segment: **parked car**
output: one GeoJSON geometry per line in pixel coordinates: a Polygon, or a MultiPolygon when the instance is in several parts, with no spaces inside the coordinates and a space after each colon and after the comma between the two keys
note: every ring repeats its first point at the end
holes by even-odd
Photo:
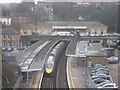
{"type": "Polygon", "coordinates": [[[113,47],[116,46],[116,42],[109,40],[107,42],[107,46],[113,47]]]}
{"type": "Polygon", "coordinates": [[[102,74],[109,75],[109,71],[98,70],[97,72],[91,74],[101,75],[99,74],[102,74]]]}
{"type": "Polygon", "coordinates": [[[99,75],[95,76],[92,76],[92,79],[101,78],[105,79],[110,80],[110,76],[106,75],[99,75]]]}
{"type": "Polygon", "coordinates": [[[93,72],[96,72],[100,70],[106,71],[110,71],[106,68],[96,68],[98,69],[94,69],[93,72]]]}
{"type": "Polygon", "coordinates": [[[111,64],[115,64],[118,63],[118,57],[112,56],[109,58],[107,58],[107,62],[111,64]]]}
{"type": "Polygon", "coordinates": [[[6,51],[9,52],[13,51],[13,48],[9,47],[8,47],[6,51]]]}
{"type": "Polygon", "coordinates": [[[119,87],[114,83],[108,83],[101,86],[96,87],[102,89],[104,88],[108,88],[113,89],[113,88],[117,89],[119,87]]]}
{"type": "Polygon", "coordinates": [[[101,78],[95,78],[97,79],[92,79],[95,84],[99,84],[106,81],[105,79],[101,78]]]}
{"type": "Polygon", "coordinates": [[[108,83],[110,83],[109,79],[108,82],[106,79],[106,81],[99,84],[96,84],[97,87],[102,86],[108,83]]]}
{"type": "Polygon", "coordinates": [[[100,68],[106,68],[108,67],[101,64],[96,64],[93,66],[93,70],[100,68]]]}

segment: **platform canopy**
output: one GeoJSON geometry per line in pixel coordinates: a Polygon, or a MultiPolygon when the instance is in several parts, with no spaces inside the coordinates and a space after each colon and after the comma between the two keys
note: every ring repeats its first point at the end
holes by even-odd
{"type": "Polygon", "coordinates": [[[52,26],[52,29],[57,30],[80,30],[87,29],[87,27],[85,26],[52,26]]]}

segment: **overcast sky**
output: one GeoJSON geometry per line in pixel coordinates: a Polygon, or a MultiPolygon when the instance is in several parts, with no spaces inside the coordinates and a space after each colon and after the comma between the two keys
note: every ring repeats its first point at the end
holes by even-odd
{"type": "MultiPolygon", "coordinates": [[[[81,1],[84,2],[82,1],[87,2],[99,2],[97,1],[105,2],[109,1],[110,2],[116,2],[120,1],[120,0],[33,0],[36,1],[43,1],[56,2],[66,2],[64,1],[72,2],[70,1],[74,2],[72,1],[81,2],[81,1]]],[[[14,3],[19,3],[23,0],[0,0],[0,3],[11,3],[16,2],[14,3]]]]}

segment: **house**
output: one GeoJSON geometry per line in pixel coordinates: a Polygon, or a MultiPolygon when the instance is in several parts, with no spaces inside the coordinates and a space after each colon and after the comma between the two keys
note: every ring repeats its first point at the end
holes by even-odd
{"type": "Polygon", "coordinates": [[[18,12],[20,13],[17,12],[15,13],[11,13],[12,24],[13,23],[18,23],[16,22],[21,23],[27,23],[31,22],[30,14],[26,13],[24,13],[18,12]]]}
{"type": "Polygon", "coordinates": [[[29,24],[28,25],[22,26],[22,29],[21,27],[20,32],[21,36],[34,35],[38,34],[36,26],[29,24]]]}
{"type": "Polygon", "coordinates": [[[3,28],[2,31],[2,46],[5,47],[19,47],[21,43],[20,42],[21,37],[19,32],[18,32],[12,28],[3,28]]]}
{"type": "Polygon", "coordinates": [[[9,26],[11,25],[11,18],[10,17],[6,17],[2,16],[4,17],[0,18],[0,20],[2,23],[2,25],[9,26]]]}

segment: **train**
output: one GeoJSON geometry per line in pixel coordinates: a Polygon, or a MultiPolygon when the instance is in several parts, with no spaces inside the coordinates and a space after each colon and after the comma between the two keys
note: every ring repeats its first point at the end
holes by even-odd
{"type": "Polygon", "coordinates": [[[67,41],[61,41],[57,43],[57,46],[56,44],[48,55],[48,59],[47,57],[45,64],[44,65],[44,73],[46,76],[50,76],[54,75],[55,71],[56,73],[57,63],[58,59],[62,52],[64,51],[67,44],[67,41]]]}

